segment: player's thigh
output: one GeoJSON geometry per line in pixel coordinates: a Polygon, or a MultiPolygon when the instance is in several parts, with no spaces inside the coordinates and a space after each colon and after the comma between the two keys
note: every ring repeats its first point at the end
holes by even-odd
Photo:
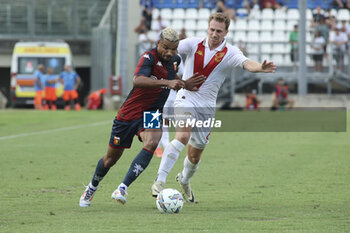
{"type": "Polygon", "coordinates": [[[197,116],[196,109],[190,103],[185,100],[180,99],[182,100],[176,100],[174,104],[174,120],[177,124],[175,126],[176,131],[175,136],[175,138],[181,142],[186,145],[187,144],[191,134],[192,128],[192,124],[193,120],[196,120],[197,116]]]}
{"type": "Polygon", "coordinates": [[[199,120],[203,122],[202,127],[197,126],[192,129],[191,136],[189,142],[190,145],[195,148],[200,149],[204,149],[205,147],[209,142],[209,137],[212,129],[211,124],[205,125],[204,122],[209,122],[209,123],[215,119],[215,110],[211,109],[203,109],[202,112],[198,112],[197,115],[197,120],[199,120]]]}
{"type": "Polygon", "coordinates": [[[204,150],[204,149],[209,142],[209,138],[210,132],[206,131],[196,130],[197,131],[192,131],[191,136],[189,140],[189,145],[197,149],[204,150]]]}
{"type": "Polygon", "coordinates": [[[110,163],[108,162],[113,161],[113,165],[116,161],[120,160],[119,159],[122,155],[124,151],[124,148],[114,148],[109,146],[107,152],[106,156],[105,156],[106,158],[104,160],[105,163],[110,163]]]}
{"type": "Polygon", "coordinates": [[[174,101],[171,101],[167,100],[167,101],[163,108],[163,118],[166,119],[174,119],[174,101]]]}

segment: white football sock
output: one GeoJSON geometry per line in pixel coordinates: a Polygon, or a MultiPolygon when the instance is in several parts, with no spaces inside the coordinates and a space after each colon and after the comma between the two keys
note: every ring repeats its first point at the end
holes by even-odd
{"type": "Polygon", "coordinates": [[[161,181],[165,183],[168,175],[178,158],[180,153],[184,148],[186,146],[176,139],[174,139],[167,145],[163,153],[156,181],[161,181]]]}
{"type": "Polygon", "coordinates": [[[164,149],[165,147],[166,149],[166,147],[169,143],[169,129],[167,127],[163,127],[162,129],[163,131],[161,139],[159,144],[158,146],[159,148],[161,144],[162,145],[164,149]]]}
{"type": "Polygon", "coordinates": [[[182,176],[181,183],[186,184],[188,184],[190,181],[190,179],[194,174],[197,170],[199,166],[199,161],[197,164],[193,164],[190,160],[189,162],[188,156],[186,156],[184,162],[184,168],[182,172],[182,176]]]}

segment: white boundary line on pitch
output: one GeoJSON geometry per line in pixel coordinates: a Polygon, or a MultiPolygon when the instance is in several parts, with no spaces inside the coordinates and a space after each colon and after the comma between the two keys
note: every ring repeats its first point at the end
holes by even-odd
{"type": "Polygon", "coordinates": [[[10,139],[22,137],[36,135],[44,134],[49,133],[53,133],[63,131],[72,130],[87,127],[91,127],[103,125],[108,124],[112,124],[112,123],[111,119],[110,121],[106,121],[89,124],[81,125],[66,127],[55,129],[39,131],[35,132],[18,134],[14,135],[4,136],[0,137],[0,141],[10,139]]]}

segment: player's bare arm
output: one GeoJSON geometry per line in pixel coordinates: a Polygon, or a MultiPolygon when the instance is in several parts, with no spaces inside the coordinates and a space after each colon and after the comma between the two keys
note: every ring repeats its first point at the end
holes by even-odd
{"type": "Polygon", "coordinates": [[[172,80],[154,80],[144,76],[134,76],[133,81],[133,83],[134,87],[139,88],[152,88],[167,87],[171,89],[177,90],[185,87],[184,81],[176,79],[172,80]]]}
{"type": "Polygon", "coordinates": [[[251,72],[255,73],[259,72],[268,73],[274,73],[277,68],[273,62],[268,62],[265,60],[261,63],[251,60],[247,59],[243,64],[243,68],[251,72]]]}

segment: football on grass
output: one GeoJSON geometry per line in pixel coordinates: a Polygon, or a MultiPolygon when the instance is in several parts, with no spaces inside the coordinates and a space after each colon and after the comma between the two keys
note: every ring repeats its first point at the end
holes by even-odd
{"type": "Polygon", "coordinates": [[[169,214],[175,213],[179,213],[183,206],[184,202],[184,200],[180,192],[179,192],[175,189],[169,188],[161,191],[158,195],[156,200],[156,204],[159,211],[163,213],[171,213],[169,214]]]}

